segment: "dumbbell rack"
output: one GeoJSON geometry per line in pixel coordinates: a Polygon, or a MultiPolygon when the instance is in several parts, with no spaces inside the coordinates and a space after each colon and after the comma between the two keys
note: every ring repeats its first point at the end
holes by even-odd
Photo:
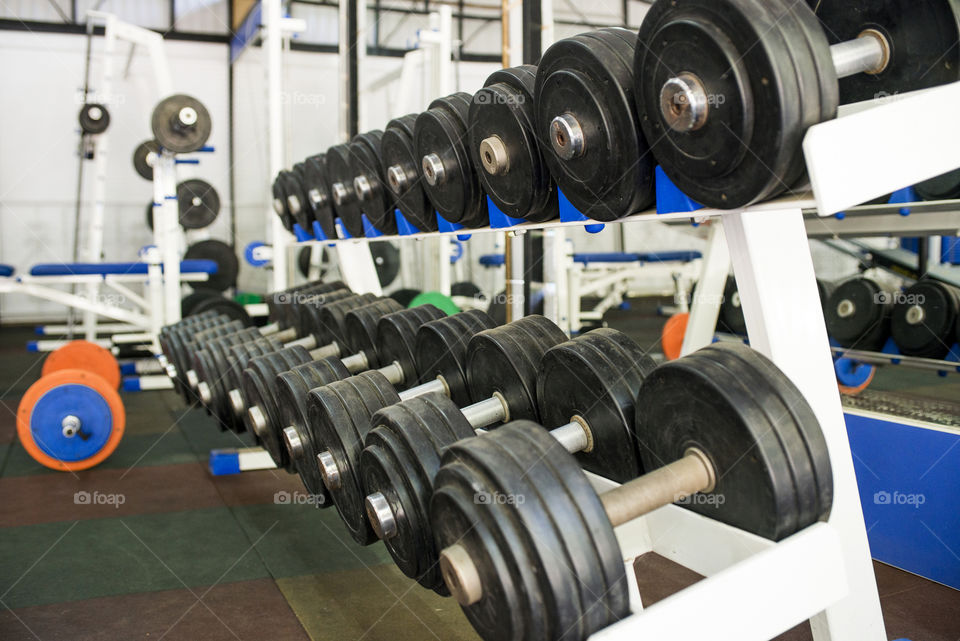
{"type": "MultiPolygon", "coordinates": [[[[705,257],[704,292],[720,291],[731,258],[752,347],[769,357],[797,385],[815,411],[828,445],[834,476],[834,501],[830,518],[776,544],[671,504],[616,529],[631,580],[633,559],[652,550],[705,576],[704,580],[644,610],[635,585],[630,599],[634,615],[593,635],[592,639],[769,639],[808,619],[815,639],[879,641],[886,638],[854,470],[809,248],[803,212],[814,208],[825,216],[960,166],[960,148],[937,145],[943,139],[960,139],[960,124],[948,112],[960,99],[959,83],[923,92],[813,127],[806,137],[804,148],[814,193],[796,195],[734,211],[702,210],[636,214],[621,221],[625,223],[692,218],[713,223],[711,244],[705,257]],[[900,131],[896,140],[872,135],[871,131],[900,131]],[[922,120],[910,115],[923,112],[922,120]]],[[[439,232],[464,234],[496,230],[519,234],[526,230],[581,225],[584,221],[553,221],[546,223],[439,232]]],[[[593,484],[601,491],[614,487],[614,482],[592,475],[593,484]]]]}

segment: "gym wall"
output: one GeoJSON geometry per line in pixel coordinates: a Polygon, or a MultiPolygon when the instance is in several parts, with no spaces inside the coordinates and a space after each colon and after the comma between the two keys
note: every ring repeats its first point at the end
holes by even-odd
{"type": "MultiPolygon", "coordinates": [[[[78,112],[81,106],[86,40],[85,36],[5,31],[0,39],[0,80],[5,88],[0,94],[0,187],[0,261],[14,265],[21,274],[40,262],[71,262],[77,184],[78,112]]],[[[131,159],[135,145],[152,136],[148,117],[159,98],[148,55],[137,47],[125,74],[130,43],[119,43],[114,60],[114,104],[110,105],[111,126],[106,134],[108,159],[104,236],[104,254],[107,261],[135,261],[139,249],[153,240],[145,221],[145,207],[152,197],[152,185],[135,174],[131,159]]],[[[165,45],[173,78],[173,90],[195,95],[208,107],[214,122],[210,143],[218,152],[200,155],[201,165],[178,165],[178,178],[204,178],[217,189],[224,207],[219,219],[204,231],[219,239],[229,239],[228,93],[228,47],[224,44],[166,41],[165,45]]],[[[63,319],[64,306],[22,296],[4,296],[0,313],[5,323],[63,319]]],[[[103,64],[103,37],[94,37],[90,86],[96,92],[103,64]]],[[[84,199],[91,197],[95,167],[92,160],[84,163],[84,199]]],[[[91,211],[85,200],[82,215],[86,221],[91,211]]]]}

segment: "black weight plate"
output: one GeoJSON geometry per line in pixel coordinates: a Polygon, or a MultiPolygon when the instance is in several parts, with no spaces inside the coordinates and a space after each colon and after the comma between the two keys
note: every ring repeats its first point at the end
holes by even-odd
{"type": "Polygon", "coordinates": [[[393,194],[386,186],[381,160],[382,131],[374,130],[354,137],[350,145],[350,160],[355,182],[354,186],[360,205],[361,210],[376,230],[391,236],[397,233],[394,211],[396,206],[393,194]],[[357,179],[361,177],[365,180],[369,191],[365,193],[357,191],[357,179]]]}
{"type": "Polygon", "coordinates": [[[334,221],[334,210],[329,185],[327,181],[326,155],[322,153],[306,158],[303,164],[304,187],[307,191],[308,198],[313,210],[314,219],[319,223],[321,228],[329,240],[337,237],[334,221]]]}
{"type": "Polygon", "coordinates": [[[544,353],[551,348],[567,340],[566,335],[556,324],[543,316],[532,315],[502,326],[480,332],[471,339],[467,348],[467,385],[473,402],[485,400],[498,393],[506,399],[509,410],[509,420],[529,419],[538,421],[539,415],[536,397],[536,383],[537,369],[544,353]]]}
{"type": "Polygon", "coordinates": [[[299,346],[294,346],[251,359],[243,373],[241,388],[245,401],[246,410],[242,418],[248,431],[256,435],[264,445],[269,440],[275,444],[279,432],[286,426],[281,424],[283,419],[277,393],[278,375],[312,360],[307,350],[299,346]],[[259,426],[253,420],[250,412],[254,407],[259,408],[265,423],[259,426]]]}
{"type": "Polygon", "coordinates": [[[479,332],[496,327],[495,321],[485,312],[478,310],[470,310],[426,323],[418,330],[415,343],[416,369],[419,375],[419,383],[424,383],[442,376],[451,399],[459,406],[468,405],[471,401],[466,381],[466,369],[467,347],[471,338],[479,332]]]}
{"type": "Polygon", "coordinates": [[[221,241],[213,239],[200,241],[188,247],[184,255],[184,260],[196,259],[211,260],[217,264],[218,268],[216,273],[210,274],[206,281],[188,282],[189,286],[193,289],[210,289],[222,292],[231,287],[235,287],[239,268],[239,262],[233,248],[229,245],[221,241]]]}
{"type": "Polygon", "coordinates": [[[196,305],[202,301],[215,296],[220,296],[215,292],[208,290],[199,290],[190,293],[181,299],[181,317],[185,319],[195,314],[196,305]]]}
{"type": "Polygon", "coordinates": [[[347,346],[345,319],[346,314],[351,310],[374,302],[380,298],[371,293],[349,296],[323,305],[319,309],[316,325],[310,327],[311,332],[317,337],[318,344],[324,345],[336,342],[341,346],[347,346]]]}
{"type": "Polygon", "coordinates": [[[360,205],[354,188],[353,173],[350,163],[350,146],[346,144],[332,146],[326,153],[327,169],[327,183],[330,189],[335,216],[340,219],[347,233],[352,237],[364,237],[360,205]]]}
{"type": "Polygon", "coordinates": [[[418,331],[424,324],[445,317],[445,312],[430,304],[426,304],[385,315],[377,323],[377,353],[381,367],[396,362],[403,370],[403,380],[396,385],[397,390],[404,390],[416,384],[418,380],[415,347],[418,331]]]}
{"type": "Polygon", "coordinates": [[[451,284],[451,296],[456,296],[472,298],[478,298],[482,297],[482,289],[474,283],[467,280],[451,284]]]}
{"type": "Polygon", "coordinates": [[[485,86],[474,95],[469,112],[470,150],[474,166],[485,191],[501,211],[514,218],[520,218],[533,222],[541,222],[558,217],[556,190],[536,137],[534,99],[536,67],[531,64],[496,71],[486,79],[485,86]],[[505,161],[495,157],[496,151],[485,147],[481,151],[481,144],[490,137],[500,142],[505,156],[505,161]]]}
{"type": "Polygon", "coordinates": [[[819,297],[822,306],[825,311],[827,302],[837,287],[835,283],[826,281],[821,279],[816,279],[819,297]]]}
{"type": "Polygon", "coordinates": [[[468,122],[470,94],[460,93],[434,100],[427,111],[417,117],[414,132],[416,158],[421,159],[435,153],[440,159],[445,178],[432,186],[422,166],[421,172],[423,188],[437,213],[449,222],[461,224],[467,227],[482,227],[489,223],[485,198],[468,149],[468,122]]]}
{"type": "Polygon", "coordinates": [[[416,154],[413,137],[417,114],[410,114],[390,121],[384,131],[381,143],[381,152],[382,170],[387,179],[386,183],[395,196],[398,207],[408,221],[421,231],[438,231],[437,215],[424,190],[420,159],[416,154]],[[402,172],[402,179],[390,179],[391,167],[396,167],[398,172],[402,172]]]}
{"type": "Polygon", "coordinates": [[[210,297],[198,303],[194,308],[195,313],[201,313],[208,310],[214,310],[219,314],[224,315],[233,320],[239,320],[245,327],[254,324],[244,306],[237,302],[219,295],[214,297],[210,297]]]}
{"type": "Polygon", "coordinates": [[[229,370],[225,379],[228,393],[223,399],[222,407],[225,412],[219,416],[226,423],[231,424],[236,432],[244,432],[246,428],[242,414],[238,414],[234,409],[229,398],[229,392],[236,390],[242,394],[243,378],[243,372],[248,367],[251,360],[259,356],[263,356],[282,349],[282,345],[273,339],[265,337],[239,345],[230,348],[231,361],[229,370]]]}
{"type": "Polygon", "coordinates": [[[310,391],[349,377],[350,373],[338,359],[323,359],[295,367],[289,371],[278,375],[278,404],[282,413],[281,430],[288,426],[293,427],[297,432],[303,444],[303,455],[298,459],[291,461],[281,433],[274,432],[271,440],[264,443],[271,455],[284,461],[284,466],[289,466],[296,470],[308,492],[318,498],[317,504],[321,507],[331,507],[333,503],[323,483],[317,463],[317,456],[322,450],[314,439],[313,431],[310,429],[308,396],[310,391]]]}
{"type": "Polygon", "coordinates": [[[369,247],[376,271],[377,271],[378,280],[382,287],[387,287],[392,284],[399,274],[401,266],[399,249],[390,241],[370,241],[369,247]]]}
{"type": "Polygon", "coordinates": [[[541,423],[548,429],[559,427],[579,416],[589,427],[592,438],[592,448],[576,455],[583,468],[623,484],[642,474],[638,451],[643,445],[637,441],[634,426],[635,412],[634,401],[645,378],[657,365],[632,339],[617,330],[602,328],[587,333],[549,349],[540,361],[536,386],[541,423]]]}
{"type": "Polygon", "coordinates": [[[369,363],[378,363],[376,347],[377,326],[379,319],[386,315],[404,309],[400,304],[389,298],[383,298],[369,304],[351,310],[346,313],[344,320],[346,345],[351,353],[363,352],[369,363]]]}
{"type": "Polygon", "coordinates": [[[110,115],[108,110],[105,105],[97,103],[88,103],[83,105],[78,115],[78,119],[83,133],[88,134],[96,134],[103,133],[108,127],[110,123],[110,115]]]}
{"type": "Polygon", "coordinates": [[[287,201],[286,182],[285,174],[288,170],[281,170],[272,185],[273,205],[274,212],[278,215],[285,229],[292,232],[294,220],[287,201]]]}
{"type": "Polygon", "coordinates": [[[828,300],[825,313],[828,334],[842,347],[866,350],[878,350],[882,348],[889,334],[891,309],[893,302],[893,294],[882,290],[876,282],[866,278],[858,277],[846,281],[838,286],[828,300]]]}
{"type": "Polygon", "coordinates": [[[819,19],[830,45],[856,38],[867,28],[881,32],[891,46],[891,58],[885,70],[878,74],[859,73],[839,80],[840,102],[845,104],[878,98],[950,83],[960,79],[960,4],[955,0],[917,0],[910,2],[897,2],[890,0],[867,0],[853,4],[842,0],[807,0],[819,19]]]}
{"type": "Polygon", "coordinates": [[[633,81],[632,61],[637,37],[626,30],[617,28],[594,31],[558,41],[545,52],[537,70],[536,91],[536,128],[546,162],[561,191],[581,213],[596,220],[611,221],[643,210],[653,202],[653,158],[637,124],[637,109],[632,91],[633,81]],[[551,124],[555,117],[570,114],[580,123],[584,138],[583,154],[563,161],[554,150],[551,124]]]}
{"type": "Polygon", "coordinates": [[[925,201],[946,200],[960,199],[960,168],[920,183],[915,186],[915,190],[918,197],[925,201]]]}
{"type": "Polygon", "coordinates": [[[443,394],[431,393],[386,407],[376,412],[371,419],[372,428],[366,435],[359,463],[365,497],[377,492],[383,494],[396,517],[397,534],[383,541],[399,568],[405,575],[418,581],[422,586],[444,595],[448,594],[440,573],[438,556],[429,522],[429,502],[442,451],[448,446],[461,439],[474,437],[474,431],[454,402],[443,394]]]}
{"type": "Polygon", "coordinates": [[[212,122],[209,112],[199,100],[184,94],[175,94],[160,101],[153,110],[151,118],[151,127],[155,138],[162,148],[177,153],[188,153],[200,150],[204,146],[210,135],[212,127],[212,122]],[[192,114],[190,123],[183,123],[179,117],[182,112],[186,116],[185,109],[192,114]]]}
{"type": "Polygon", "coordinates": [[[408,307],[413,300],[420,294],[422,293],[420,290],[404,288],[402,289],[396,290],[389,295],[389,297],[395,300],[404,307],[408,307]]]}
{"type": "Polygon", "coordinates": [[[399,402],[399,397],[393,387],[382,374],[376,371],[369,371],[310,391],[309,397],[309,419],[316,441],[333,456],[340,474],[341,484],[339,488],[328,488],[335,504],[353,539],[361,545],[369,545],[377,540],[367,518],[359,467],[364,438],[371,427],[371,416],[379,409],[399,402]]]}
{"type": "Polygon", "coordinates": [[[299,273],[304,277],[309,277],[311,264],[312,248],[311,246],[304,246],[297,252],[297,265],[299,273]]]}
{"type": "Polygon", "coordinates": [[[351,291],[345,288],[342,283],[338,282],[334,284],[320,283],[300,288],[295,291],[274,296],[277,318],[284,327],[296,327],[299,336],[304,336],[310,332],[309,327],[305,327],[300,324],[304,317],[302,311],[305,306],[316,307],[354,295],[351,291]]]}
{"type": "Polygon", "coordinates": [[[688,196],[707,206],[727,209],[741,207],[776,195],[789,187],[787,183],[796,172],[799,141],[804,120],[810,118],[809,104],[801,102],[801,83],[805,96],[817,95],[823,83],[814,67],[800,79],[790,49],[794,47],[812,53],[809,29],[794,23],[783,33],[767,5],[755,0],[682,0],[655,4],[642,24],[638,40],[647,44],[637,48],[634,66],[637,80],[635,88],[641,125],[656,158],[672,181],[688,196]],[[704,125],[693,132],[676,132],[668,126],[661,111],[660,94],[667,80],[681,73],[693,73],[703,84],[710,108],[704,125]]]}
{"type": "Polygon", "coordinates": [[[960,311],[960,293],[949,285],[934,280],[921,280],[897,295],[891,318],[891,334],[900,351],[905,355],[942,359],[948,354],[954,342],[957,322],[960,311]]]}
{"type": "Polygon", "coordinates": [[[202,179],[190,179],[180,182],[177,186],[177,193],[179,212],[179,223],[186,229],[200,229],[208,226],[215,221],[219,213],[221,205],[218,194],[214,187],[202,179]]]}
{"type": "Polygon", "coordinates": [[[313,335],[317,338],[317,345],[323,344],[320,333],[316,328],[320,326],[320,312],[325,305],[344,300],[356,296],[351,291],[344,289],[323,293],[307,293],[297,297],[298,302],[292,303],[290,307],[290,320],[300,336],[313,335]]]}
{"type": "Polygon", "coordinates": [[[719,312],[718,323],[718,329],[734,334],[743,336],[747,335],[746,323],[736,282],[735,277],[731,275],[728,278],[724,289],[723,298],[719,312]]]}
{"type": "MultiPolygon", "coordinates": [[[[506,323],[507,301],[507,295],[504,289],[491,298],[487,308],[487,313],[493,318],[497,325],[502,325],[506,323]]],[[[543,296],[538,297],[534,294],[533,301],[533,314],[542,315],[544,310],[543,296]]]]}
{"type": "Polygon", "coordinates": [[[304,187],[300,173],[295,166],[291,171],[282,171],[279,175],[286,197],[287,210],[290,214],[294,223],[299,224],[301,228],[309,231],[312,226],[313,215],[306,189],[304,187]]]}
{"type": "Polygon", "coordinates": [[[160,152],[160,145],[154,140],[147,140],[142,142],[135,148],[132,159],[134,168],[137,174],[143,178],[152,181],[153,177],[153,166],[160,152]]]}
{"type": "Polygon", "coordinates": [[[684,358],[661,365],[646,378],[637,400],[637,430],[644,447],[641,452],[645,469],[652,470],[682,457],[689,447],[696,447],[708,455],[716,468],[716,486],[711,494],[681,503],[689,509],[772,540],[779,540],[828,516],[832,505],[832,476],[826,444],[813,411],[793,384],[765,357],[743,345],[730,343],[711,346],[684,358]]]}
{"type": "Polygon", "coordinates": [[[503,640],[549,641],[586,638],[629,614],[628,585],[621,551],[600,500],[572,456],[538,424],[516,420],[481,438],[459,440],[444,451],[429,509],[436,545],[439,550],[459,544],[475,563],[483,590],[479,602],[462,608],[476,631],[486,641],[503,640]]]}

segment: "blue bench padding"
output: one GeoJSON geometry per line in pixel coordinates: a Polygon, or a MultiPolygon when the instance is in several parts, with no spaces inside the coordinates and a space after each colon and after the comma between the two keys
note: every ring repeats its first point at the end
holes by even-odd
{"type": "Polygon", "coordinates": [[[0,277],[8,277],[12,276],[15,272],[15,268],[9,265],[0,264],[0,277]]]}
{"type": "MultiPolygon", "coordinates": [[[[642,262],[689,262],[703,257],[701,252],[693,250],[674,250],[672,251],[632,253],[610,252],[588,253],[577,253],[572,256],[574,261],[585,265],[591,263],[619,263],[642,262]]],[[[488,254],[480,257],[479,261],[482,266],[491,267],[503,266],[505,262],[505,254],[488,254]]]]}
{"type": "MultiPolygon", "coordinates": [[[[133,262],[129,263],[63,263],[39,264],[32,267],[29,273],[33,276],[99,275],[147,274],[149,265],[141,262],[133,262]]],[[[215,261],[203,259],[188,259],[181,262],[181,273],[200,273],[213,274],[217,272],[218,267],[215,261]]]]}
{"type": "Polygon", "coordinates": [[[481,266],[490,267],[497,267],[505,264],[505,258],[504,254],[489,254],[480,256],[479,262],[481,266]]]}

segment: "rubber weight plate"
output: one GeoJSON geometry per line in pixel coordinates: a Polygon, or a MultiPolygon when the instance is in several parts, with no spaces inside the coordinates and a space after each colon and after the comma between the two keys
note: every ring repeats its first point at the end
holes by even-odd
{"type": "Polygon", "coordinates": [[[291,426],[296,430],[303,445],[302,456],[291,461],[286,445],[278,431],[264,437],[264,446],[279,465],[291,467],[298,473],[308,492],[318,498],[318,506],[331,507],[333,503],[323,483],[317,464],[317,455],[323,450],[315,440],[313,431],[310,427],[308,397],[311,390],[348,378],[350,373],[339,360],[327,358],[297,366],[278,376],[278,402],[282,415],[281,428],[291,426]]]}
{"type": "Polygon", "coordinates": [[[350,147],[351,153],[350,158],[351,166],[354,176],[354,188],[362,211],[373,226],[382,233],[392,236],[398,232],[394,215],[395,200],[391,191],[385,187],[385,180],[381,164],[381,144],[383,133],[380,129],[354,136],[350,147]]]}
{"type": "Polygon", "coordinates": [[[499,209],[509,216],[535,222],[548,221],[558,216],[556,190],[540,149],[536,134],[534,101],[536,77],[536,67],[531,64],[496,71],[486,79],[485,86],[474,95],[468,117],[472,159],[483,188],[499,209]]]}
{"type": "Polygon", "coordinates": [[[177,192],[180,224],[186,229],[200,229],[208,226],[215,221],[220,211],[221,203],[217,192],[213,186],[201,179],[190,179],[180,182],[177,186],[177,192]]]}
{"type": "Polygon", "coordinates": [[[583,639],[629,614],[628,586],[621,551],[602,504],[572,456],[542,427],[526,420],[506,424],[482,437],[457,441],[443,452],[441,467],[436,477],[429,512],[437,549],[458,545],[474,560],[483,592],[479,601],[462,609],[479,635],[487,641],[547,641],[583,639]]]}
{"type": "Polygon", "coordinates": [[[137,174],[143,178],[152,181],[153,177],[153,167],[160,152],[160,145],[154,140],[147,140],[142,142],[135,148],[132,159],[134,168],[137,174]]]}
{"type": "Polygon", "coordinates": [[[498,393],[506,400],[509,408],[509,420],[529,419],[538,420],[536,383],[537,369],[544,354],[549,349],[566,341],[567,337],[557,325],[543,316],[532,315],[502,326],[480,332],[471,339],[468,345],[466,370],[468,387],[473,402],[484,400],[498,393]]]}
{"type": "Polygon", "coordinates": [[[188,153],[200,150],[204,146],[210,135],[212,127],[212,122],[209,112],[199,100],[184,94],[175,94],[160,101],[153,110],[151,124],[154,137],[161,147],[176,153],[188,153]]]}
{"type": "Polygon", "coordinates": [[[424,189],[430,201],[440,216],[452,223],[457,223],[467,227],[481,227],[488,224],[488,216],[485,198],[467,146],[469,142],[468,123],[471,95],[462,92],[434,100],[427,111],[417,117],[414,132],[414,142],[417,156],[420,160],[424,189]]]}
{"type": "Polygon", "coordinates": [[[357,296],[350,291],[345,289],[322,293],[309,292],[298,296],[296,302],[290,304],[289,315],[289,322],[297,329],[299,336],[315,335],[318,345],[324,344],[322,340],[323,333],[320,329],[320,312],[324,306],[357,296]]]}
{"type": "Polygon", "coordinates": [[[340,219],[347,233],[352,237],[364,237],[360,205],[354,187],[353,174],[350,162],[350,146],[346,144],[332,146],[326,153],[327,167],[327,181],[330,187],[335,216],[340,219]]]}
{"type": "Polygon", "coordinates": [[[661,365],[645,379],[638,398],[636,423],[639,437],[645,446],[640,453],[647,471],[681,458],[692,445],[708,455],[717,470],[715,490],[708,494],[699,494],[680,502],[683,507],[775,541],[782,539],[828,516],[832,505],[832,475],[826,443],[811,407],[791,382],[766,358],[742,344],[713,345],[689,356],[661,365]]]}
{"type": "Polygon", "coordinates": [[[838,286],[828,300],[825,313],[828,334],[843,347],[867,350],[881,350],[889,334],[891,309],[894,297],[891,293],[883,291],[876,282],[866,278],[858,277],[846,281],[838,286]]]}
{"type": "Polygon", "coordinates": [[[311,391],[309,395],[309,419],[316,441],[332,455],[339,471],[340,487],[327,487],[353,539],[361,545],[369,545],[377,540],[366,516],[365,497],[360,479],[359,462],[364,437],[371,427],[371,417],[375,411],[400,401],[395,389],[379,371],[368,371],[311,391]]]}
{"type": "Polygon", "coordinates": [[[731,275],[728,278],[724,289],[723,298],[719,312],[718,323],[718,328],[733,334],[743,336],[747,335],[746,323],[739,293],[735,277],[731,275]]]}
{"type": "Polygon", "coordinates": [[[945,357],[956,340],[956,329],[960,308],[960,292],[949,285],[934,280],[921,280],[897,295],[891,318],[891,334],[900,351],[906,355],[940,359],[945,357]]]}
{"type": "Polygon", "coordinates": [[[644,379],[657,365],[634,341],[618,330],[602,328],[587,333],[549,349],[540,361],[536,386],[540,420],[547,429],[558,427],[578,418],[589,427],[591,444],[588,449],[575,455],[583,468],[621,483],[631,480],[642,473],[639,456],[642,444],[637,441],[634,428],[635,400],[644,379]]]}
{"type": "Polygon", "coordinates": [[[239,321],[243,326],[249,326],[254,323],[243,305],[233,300],[218,295],[209,297],[197,304],[195,308],[195,313],[201,313],[208,310],[213,310],[218,314],[233,320],[239,321]]]}
{"type": "Polygon", "coordinates": [[[419,330],[425,323],[446,317],[445,313],[437,307],[427,304],[392,313],[384,316],[379,321],[377,327],[377,350],[380,366],[396,362],[403,370],[403,382],[396,384],[396,389],[403,390],[415,385],[418,380],[416,365],[415,342],[419,330]]]}
{"type": "Polygon", "coordinates": [[[329,240],[337,237],[334,222],[334,210],[329,185],[327,181],[326,155],[322,153],[306,158],[303,164],[303,176],[304,184],[313,213],[314,220],[318,222],[323,232],[329,240]]]}
{"type": "Polygon", "coordinates": [[[627,30],[616,28],[591,32],[558,41],[545,52],[537,70],[536,91],[536,126],[546,162],[561,191],[580,212],[595,220],[612,221],[646,209],[653,202],[653,159],[637,123],[637,108],[631,89],[634,83],[632,65],[636,36],[627,30]],[[554,119],[563,119],[566,128],[556,128],[554,119]]]}
{"type": "Polygon", "coordinates": [[[296,366],[311,362],[309,352],[301,346],[291,346],[266,355],[252,358],[243,372],[241,388],[245,402],[246,409],[242,416],[246,429],[255,435],[264,444],[268,439],[275,441],[279,432],[283,428],[281,411],[278,404],[277,377],[280,373],[285,372],[296,366]]]}
{"type": "Polygon", "coordinates": [[[885,70],[878,74],[859,73],[839,80],[840,101],[844,104],[885,97],[954,82],[960,79],[960,3],[955,0],[917,0],[910,2],[896,2],[889,0],[867,0],[851,4],[841,0],[807,0],[821,23],[829,44],[852,40],[868,29],[873,29],[883,34],[891,48],[890,60],[885,70]]]}
{"type": "Polygon", "coordinates": [[[239,268],[239,262],[233,248],[229,245],[221,241],[212,239],[200,241],[188,247],[183,260],[198,259],[214,261],[218,267],[216,273],[210,274],[206,281],[188,282],[189,286],[193,289],[211,289],[222,292],[231,287],[235,287],[239,268]]]}
{"type": "Polygon", "coordinates": [[[442,376],[452,401],[458,406],[465,406],[471,403],[470,394],[467,388],[466,373],[467,345],[474,335],[482,331],[496,327],[495,321],[486,313],[480,310],[470,310],[425,323],[417,332],[414,349],[415,353],[416,370],[419,375],[418,383],[425,383],[442,376]]]}
{"type": "Polygon", "coordinates": [[[299,224],[301,228],[308,230],[312,227],[313,213],[309,203],[309,197],[303,183],[302,168],[296,165],[290,171],[282,172],[282,177],[287,206],[294,223],[299,224]]]}
{"type": "Polygon", "coordinates": [[[88,103],[83,105],[78,115],[78,119],[82,131],[86,134],[96,134],[103,133],[108,127],[110,123],[110,115],[108,110],[105,105],[97,103],[88,103]]]}
{"type": "Polygon", "coordinates": [[[346,313],[344,320],[346,345],[352,353],[363,352],[369,363],[378,363],[378,358],[376,346],[378,321],[384,316],[404,309],[401,305],[392,299],[384,298],[369,304],[351,310],[346,313]]]}
{"type": "Polygon", "coordinates": [[[648,46],[637,47],[634,67],[637,80],[635,88],[641,125],[656,158],[672,181],[688,196],[707,206],[727,209],[742,207],[785,191],[800,171],[799,142],[804,126],[831,112],[823,87],[827,85],[830,69],[819,66],[823,56],[812,55],[818,45],[811,42],[817,31],[790,16],[779,3],[765,4],[750,0],[680,0],[672,3],[656,3],[642,24],[638,40],[648,46]],[[672,93],[681,81],[690,86],[702,86],[705,107],[699,120],[685,105],[683,92],[672,93]],[[812,97],[821,96],[820,105],[812,97]]]}
{"type": "Polygon", "coordinates": [[[380,297],[367,293],[344,298],[324,305],[319,309],[318,322],[317,326],[312,327],[311,331],[318,336],[318,344],[324,345],[336,342],[340,345],[347,346],[345,319],[347,313],[351,310],[377,301],[380,297]]]}
{"type": "Polygon", "coordinates": [[[437,231],[438,227],[436,211],[426,195],[421,174],[421,160],[416,154],[414,143],[414,130],[417,114],[410,114],[390,121],[384,131],[381,143],[381,155],[382,168],[388,188],[394,193],[398,207],[407,220],[421,231],[437,231]]]}
{"type": "Polygon", "coordinates": [[[429,502],[435,478],[440,466],[440,455],[446,447],[461,439],[475,437],[475,432],[453,401],[440,393],[431,393],[380,409],[371,418],[372,428],[365,437],[360,462],[363,489],[365,496],[378,492],[383,494],[396,520],[396,534],[383,539],[387,549],[402,572],[422,585],[443,595],[449,594],[440,574],[438,556],[429,522],[429,502]]]}
{"type": "Polygon", "coordinates": [[[285,229],[292,232],[292,228],[294,221],[287,202],[287,196],[285,188],[285,179],[282,177],[286,170],[281,170],[272,185],[273,207],[274,211],[280,219],[285,229]]]}
{"type": "Polygon", "coordinates": [[[960,168],[933,178],[918,184],[914,188],[918,197],[926,201],[960,199],[960,168]]]}

